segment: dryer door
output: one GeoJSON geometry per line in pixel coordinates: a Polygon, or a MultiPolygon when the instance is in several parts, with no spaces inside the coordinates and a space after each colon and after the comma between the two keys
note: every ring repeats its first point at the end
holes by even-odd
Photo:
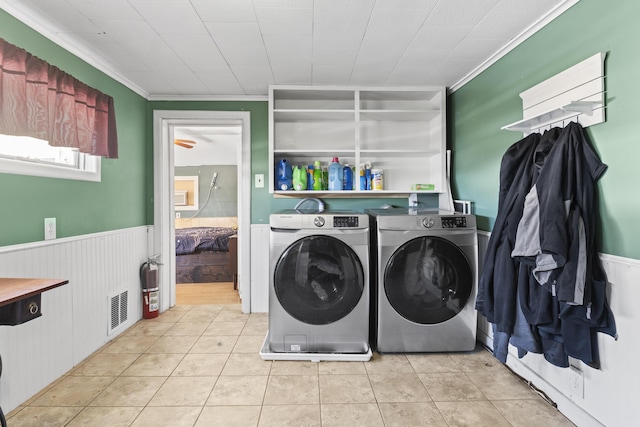
{"type": "Polygon", "coordinates": [[[384,289],[389,302],[398,314],[413,322],[421,324],[435,324],[443,322],[456,316],[465,306],[473,289],[473,279],[471,266],[468,259],[460,248],[448,240],[433,236],[423,236],[411,240],[400,246],[391,256],[385,269],[384,278],[384,289]]]}
{"type": "Polygon", "coordinates": [[[333,237],[313,235],[305,237],[291,244],[282,254],[276,265],[274,273],[274,285],[275,293],[280,304],[291,316],[304,323],[315,325],[326,325],[342,319],[354,309],[363,295],[365,283],[362,265],[356,254],[347,244],[333,237]]]}

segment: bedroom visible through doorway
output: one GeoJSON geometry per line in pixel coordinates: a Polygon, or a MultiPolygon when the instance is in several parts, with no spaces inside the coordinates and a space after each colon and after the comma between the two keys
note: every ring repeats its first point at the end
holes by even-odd
{"type": "MultiPolygon", "coordinates": [[[[234,283],[237,279],[237,244],[238,218],[238,157],[242,139],[242,127],[238,124],[203,126],[175,126],[173,130],[174,138],[174,206],[176,249],[176,304],[184,300],[182,293],[196,294],[212,303],[239,303],[240,299],[234,283]],[[224,283],[231,283],[231,293],[221,292],[224,283]]],[[[201,303],[197,298],[191,297],[194,303],[201,303]]]]}
{"type": "MultiPolygon", "coordinates": [[[[154,168],[155,172],[154,187],[154,252],[160,254],[163,265],[160,275],[161,299],[160,304],[163,311],[176,304],[176,255],[181,249],[177,248],[175,232],[178,221],[196,227],[229,227],[232,232],[222,236],[220,244],[225,245],[224,239],[232,240],[235,247],[234,266],[226,268],[226,272],[234,271],[238,273],[212,279],[207,276],[200,277],[196,283],[209,283],[217,281],[236,281],[243,312],[250,312],[251,300],[249,249],[250,233],[250,178],[251,150],[250,113],[242,111],[185,111],[155,110],[154,115],[154,168]],[[206,147],[204,130],[209,131],[216,128],[219,135],[222,128],[229,134],[234,134],[235,148],[231,150],[237,155],[235,162],[224,161],[222,155],[224,151],[220,148],[211,155],[197,156],[197,161],[190,165],[180,166],[176,162],[177,148],[193,153],[198,145],[206,147]],[[192,168],[177,173],[176,167],[192,168]],[[176,176],[182,176],[180,185],[176,185],[176,176]],[[235,195],[229,195],[235,185],[236,189],[235,195]],[[235,175],[235,183],[230,175],[235,175]],[[178,196],[175,190],[181,190],[178,196]]],[[[219,262],[229,266],[231,262],[229,257],[219,262]]],[[[217,140],[228,138],[217,136],[217,140]]]]}

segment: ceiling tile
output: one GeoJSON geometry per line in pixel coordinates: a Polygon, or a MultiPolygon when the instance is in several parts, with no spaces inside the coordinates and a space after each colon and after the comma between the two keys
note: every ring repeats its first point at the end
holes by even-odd
{"type": "Polygon", "coordinates": [[[441,50],[451,50],[461,42],[473,27],[469,26],[450,26],[433,25],[423,27],[418,31],[409,48],[410,49],[441,50]]]}
{"type": "Polygon", "coordinates": [[[138,11],[154,30],[161,34],[207,34],[206,28],[195,10],[189,5],[158,4],[154,3],[142,3],[137,6],[138,11]]]}
{"type": "Polygon", "coordinates": [[[191,70],[196,71],[204,71],[223,67],[227,67],[227,63],[217,47],[209,35],[178,35],[175,34],[162,36],[164,40],[167,44],[184,63],[188,65],[191,70]]]}
{"type": "Polygon", "coordinates": [[[244,95],[245,93],[237,79],[230,71],[229,69],[219,69],[206,72],[196,72],[197,77],[199,78],[208,89],[211,94],[228,95],[244,95]]]}
{"type": "Polygon", "coordinates": [[[312,9],[288,8],[257,8],[255,9],[261,33],[265,36],[274,35],[287,35],[288,37],[305,36],[311,36],[313,27],[312,23],[313,17],[312,9]]]}
{"type": "Polygon", "coordinates": [[[470,25],[474,26],[498,4],[501,0],[449,0],[445,1],[439,1],[432,11],[427,20],[427,25],[436,25],[445,26],[449,25],[458,26],[466,26],[470,25]]]}
{"type": "Polygon", "coordinates": [[[352,67],[326,66],[313,66],[312,75],[312,84],[319,85],[347,85],[352,72],[352,67]]]}
{"type": "Polygon", "coordinates": [[[251,0],[190,0],[194,8],[200,17],[204,22],[255,22],[256,20],[253,4],[251,0]]]}
{"type": "Polygon", "coordinates": [[[507,41],[534,23],[531,19],[530,16],[540,17],[544,15],[546,11],[550,10],[557,1],[551,0],[540,0],[536,1],[518,0],[514,0],[500,3],[467,35],[473,38],[499,38],[507,41]]]}
{"type": "Polygon", "coordinates": [[[225,23],[207,22],[206,26],[209,32],[221,50],[225,47],[251,47],[262,46],[262,36],[257,22],[225,23]]]}
{"type": "Polygon", "coordinates": [[[311,63],[308,61],[298,60],[298,58],[291,56],[283,56],[279,57],[271,57],[270,63],[273,74],[274,80],[276,84],[311,84],[311,63]]]}
{"type": "Polygon", "coordinates": [[[239,66],[231,68],[240,83],[246,94],[251,95],[255,95],[264,94],[264,88],[271,84],[275,83],[270,69],[268,67],[250,66],[239,66]]]}
{"type": "Polygon", "coordinates": [[[287,55],[299,57],[310,63],[312,56],[312,40],[311,35],[296,37],[265,35],[264,38],[264,45],[269,56],[282,56],[287,55]]]}
{"type": "Polygon", "coordinates": [[[262,47],[250,48],[240,47],[242,48],[232,48],[228,49],[224,48],[222,50],[226,62],[231,66],[261,66],[268,67],[269,63],[269,60],[265,50],[262,47]]]}
{"type": "MultiPolygon", "coordinates": [[[[136,10],[131,5],[127,0],[111,0],[107,1],[85,0],[64,0],[68,3],[84,16],[91,20],[95,19],[108,20],[143,20],[136,10]]],[[[57,6],[61,2],[53,1],[49,1],[57,6]]]]}
{"type": "Polygon", "coordinates": [[[96,20],[95,22],[98,27],[102,29],[119,44],[121,48],[140,58],[146,64],[152,67],[156,65],[163,66],[169,64],[175,64],[178,66],[183,63],[168,46],[150,26],[146,22],[140,21],[114,21],[110,20],[104,21],[96,20]]]}

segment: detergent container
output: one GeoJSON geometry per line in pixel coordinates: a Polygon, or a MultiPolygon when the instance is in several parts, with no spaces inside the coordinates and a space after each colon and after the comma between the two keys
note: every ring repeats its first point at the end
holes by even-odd
{"type": "Polygon", "coordinates": [[[275,178],[276,184],[275,190],[292,190],[292,169],[289,163],[286,159],[282,159],[277,163],[275,172],[276,180],[275,178]]]}

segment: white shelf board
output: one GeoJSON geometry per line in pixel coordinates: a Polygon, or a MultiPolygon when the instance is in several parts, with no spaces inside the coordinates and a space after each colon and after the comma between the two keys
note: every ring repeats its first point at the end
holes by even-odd
{"type": "Polygon", "coordinates": [[[441,114],[441,110],[421,110],[399,109],[394,110],[360,110],[360,120],[363,121],[369,120],[376,121],[427,121],[441,114]]]}
{"type": "Polygon", "coordinates": [[[341,109],[310,109],[306,110],[302,109],[278,109],[273,111],[274,117],[280,121],[317,121],[353,121],[355,118],[355,110],[341,109]]]}
{"type": "Polygon", "coordinates": [[[502,127],[501,130],[507,130],[528,133],[540,128],[583,114],[592,115],[594,110],[602,107],[602,103],[593,101],[576,101],[568,104],[542,114],[515,122],[502,127]]]}

